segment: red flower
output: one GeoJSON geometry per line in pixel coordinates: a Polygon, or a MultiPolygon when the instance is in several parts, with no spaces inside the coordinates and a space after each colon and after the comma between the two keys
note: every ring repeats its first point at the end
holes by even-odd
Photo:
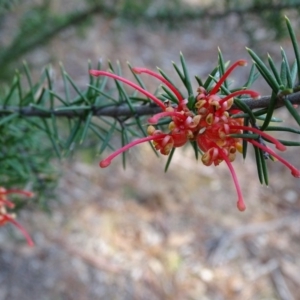
{"type": "MultiPolygon", "coordinates": [[[[203,164],[208,166],[212,164],[216,166],[225,161],[231,173],[238,195],[237,208],[242,211],[246,208],[236,174],[231,163],[234,161],[237,151],[242,153],[242,138],[234,138],[231,134],[242,134],[244,130],[251,133],[255,133],[271,142],[275,144],[276,148],[281,151],[285,151],[286,147],[273,137],[255,127],[242,125],[244,122],[242,118],[235,118],[235,115],[240,112],[236,110],[230,110],[236,96],[243,95],[248,95],[255,99],[259,97],[258,92],[251,90],[238,90],[222,98],[218,93],[221,86],[232,71],[237,67],[246,65],[246,60],[239,60],[232,65],[224,74],[210,91],[206,91],[205,87],[198,87],[194,110],[190,110],[187,105],[187,101],[181,94],[176,87],[160,75],[150,70],[142,68],[134,68],[133,71],[140,74],[146,73],[158,79],[168,87],[174,94],[178,101],[177,105],[172,106],[168,101],[164,103],[155,96],[134,83],[115,74],[103,71],[95,70],[91,70],[90,74],[96,76],[107,76],[122,81],[148,97],[162,109],[162,112],[154,115],[147,120],[151,124],[148,128],[147,133],[150,136],[138,139],[119,149],[105,159],[100,162],[100,167],[107,167],[116,156],[134,146],[143,142],[152,141],[155,148],[165,155],[169,154],[172,148],[182,146],[189,141],[196,141],[199,148],[203,153],[202,158],[203,164]],[[169,131],[165,133],[158,130],[153,126],[161,119],[166,117],[172,118],[169,124],[169,131]]],[[[300,171],[279,156],[272,150],[257,140],[244,138],[248,142],[261,149],[280,161],[292,171],[292,175],[296,177],[300,177],[300,171]]]]}
{"type": "Polygon", "coordinates": [[[169,102],[163,102],[147,91],[134,83],[126,79],[115,74],[104,71],[92,70],[91,69],[90,74],[96,76],[107,76],[121,81],[134,88],[149,98],[159,106],[164,111],[155,115],[148,120],[150,124],[156,124],[160,118],[169,117],[173,120],[169,124],[169,133],[164,133],[155,129],[152,125],[148,127],[147,131],[150,136],[136,140],[118,150],[105,159],[100,162],[100,167],[106,167],[111,163],[112,159],[121,153],[138,144],[148,141],[153,141],[154,147],[164,155],[168,155],[173,147],[182,147],[188,140],[195,139],[199,126],[200,117],[196,115],[187,108],[187,100],[183,98],[178,90],[161,76],[147,69],[139,69],[135,68],[134,71],[138,73],[147,73],[157,78],[167,85],[174,93],[178,100],[178,105],[175,107],[171,106],[169,102]]]}
{"type": "Polygon", "coordinates": [[[14,203],[13,203],[7,199],[7,195],[10,194],[20,194],[28,197],[32,197],[33,195],[34,194],[28,191],[14,189],[8,190],[2,187],[0,187],[0,226],[2,226],[10,222],[20,230],[26,239],[29,246],[33,246],[35,244],[34,243],[30,236],[21,224],[18,223],[15,219],[15,215],[7,212],[7,207],[10,208],[14,208],[14,203]]]}

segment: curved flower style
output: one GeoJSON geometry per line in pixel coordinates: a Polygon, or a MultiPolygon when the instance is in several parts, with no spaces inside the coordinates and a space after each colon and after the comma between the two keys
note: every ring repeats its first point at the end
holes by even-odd
{"type": "Polygon", "coordinates": [[[13,203],[7,199],[7,195],[10,194],[19,194],[23,195],[27,197],[32,197],[33,193],[29,192],[29,191],[13,189],[8,190],[2,187],[0,187],[0,226],[2,226],[10,222],[20,230],[26,239],[29,246],[34,246],[34,242],[30,236],[21,224],[18,223],[15,219],[15,215],[10,213],[8,213],[6,208],[14,208],[14,203],[13,203]]]}
{"type": "Polygon", "coordinates": [[[153,95],[136,84],[124,78],[110,72],[95,70],[91,70],[90,74],[94,76],[105,76],[113,78],[123,82],[145,95],[149,98],[161,108],[162,112],[156,114],[147,120],[149,124],[147,132],[149,136],[138,139],[119,149],[100,162],[100,167],[107,167],[116,156],[138,144],[151,140],[156,150],[167,156],[174,147],[181,147],[189,141],[196,141],[200,151],[203,151],[202,160],[203,164],[207,166],[214,164],[216,166],[225,161],[231,173],[236,189],[238,196],[237,206],[240,211],[244,211],[246,208],[238,181],[237,176],[231,163],[235,160],[236,152],[242,152],[242,141],[243,139],[264,151],[282,163],[291,170],[293,176],[300,178],[300,171],[279,156],[272,150],[261,142],[261,138],[263,138],[274,144],[278,150],[283,151],[287,148],[276,139],[255,127],[251,126],[244,126],[244,119],[234,117],[239,111],[230,111],[235,97],[241,95],[248,95],[255,99],[259,97],[258,92],[251,90],[238,90],[222,98],[218,93],[221,86],[232,71],[237,67],[246,65],[246,60],[239,60],[230,66],[212,89],[208,91],[203,87],[198,88],[195,102],[194,109],[190,110],[187,105],[188,101],[181,94],[178,89],[174,86],[162,76],[150,70],[143,68],[134,68],[133,71],[138,74],[145,73],[158,79],[170,89],[174,94],[178,101],[177,105],[171,105],[169,101],[163,102],[153,95]],[[168,127],[169,131],[165,133],[157,129],[153,126],[162,118],[167,117],[171,119],[168,127]],[[240,138],[233,137],[232,135],[242,135],[243,131],[258,134],[260,139],[240,138]]]}

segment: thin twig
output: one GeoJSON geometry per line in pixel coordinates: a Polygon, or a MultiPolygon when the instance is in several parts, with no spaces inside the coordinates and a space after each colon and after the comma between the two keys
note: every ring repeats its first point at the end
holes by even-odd
{"type": "MultiPolygon", "coordinates": [[[[67,110],[67,106],[62,110],[59,108],[53,110],[49,109],[50,110],[45,109],[41,110],[37,108],[29,106],[23,107],[18,107],[8,106],[6,107],[0,106],[0,117],[2,117],[17,113],[21,116],[26,117],[32,117],[49,118],[52,116],[58,117],[77,118],[85,117],[91,110],[94,116],[108,116],[116,118],[119,117],[142,116],[157,114],[162,109],[154,104],[149,105],[137,106],[134,107],[134,116],[131,109],[126,105],[116,106],[100,107],[92,106],[84,109],[80,107],[67,110]]],[[[270,102],[270,96],[264,96],[259,99],[260,100],[246,99],[243,100],[246,105],[252,110],[262,108],[267,108],[270,102]]],[[[289,100],[293,104],[300,104],[300,92],[297,92],[286,96],[286,100],[289,100]]],[[[279,96],[277,103],[277,108],[284,106],[283,98],[279,96]]],[[[239,109],[235,105],[231,108],[239,109]]]]}

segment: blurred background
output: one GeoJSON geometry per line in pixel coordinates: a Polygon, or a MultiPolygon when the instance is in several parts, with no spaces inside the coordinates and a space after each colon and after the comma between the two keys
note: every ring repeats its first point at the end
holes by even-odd
{"type": "MultiPolygon", "coordinates": [[[[117,159],[108,169],[99,169],[98,164],[99,158],[79,150],[72,159],[52,163],[61,176],[57,178],[56,197],[47,199],[47,211],[31,207],[20,211],[18,218],[32,235],[36,243],[35,248],[29,248],[14,229],[7,226],[0,229],[0,300],[22,299],[143,299],[299,299],[300,273],[299,182],[283,167],[276,163],[269,163],[270,187],[259,185],[254,157],[250,151],[245,162],[240,157],[234,164],[248,209],[242,213],[236,209],[237,195],[226,165],[207,167],[196,161],[189,149],[177,150],[168,172],[164,173],[165,157],[156,158],[148,145],[141,145],[129,154],[126,170],[122,168],[121,159],[117,159]]],[[[24,59],[28,62],[34,78],[38,79],[43,68],[51,63],[57,89],[63,89],[59,68],[60,61],[78,86],[84,88],[88,82],[88,59],[94,67],[101,58],[106,69],[108,60],[120,62],[126,77],[128,73],[126,62],[153,70],[157,65],[167,73],[175,75],[171,61],[178,62],[180,50],[184,54],[190,73],[205,79],[217,63],[218,47],[222,50],[224,59],[232,62],[242,58],[251,61],[244,47],[250,47],[266,59],[269,52],[279,65],[281,61],[280,46],[294,59],[291,43],[287,36],[284,19],[286,14],[291,20],[298,35],[300,1],[182,0],[141,1],[127,0],[100,1],[66,0],[0,0],[0,86],[6,86],[24,59]]],[[[299,150],[291,146],[283,156],[299,168],[299,150]]],[[[249,71],[248,67],[236,70],[232,77],[237,82],[244,82],[249,71]]],[[[259,79],[253,87],[263,95],[269,95],[271,90],[259,79]]],[[[277,115],[286,120],[289,114],[281,108],[277,115]]],[[[156,82],[152,82],[153,92],[156,82]]]]}

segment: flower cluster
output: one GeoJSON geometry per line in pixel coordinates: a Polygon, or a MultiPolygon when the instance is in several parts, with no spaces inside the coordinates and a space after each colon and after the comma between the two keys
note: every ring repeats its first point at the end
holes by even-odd
{"type": "Polygon", "coordinates": [[[23,190],[18,190],[14,189],[8,190],[2,187],[0,187],[0,226],[2,226],[8,223],[9,222],[16,226],[22,233],[26,239],[29,246],[33,246],[34,244],[30,236],[24,228],[15,219],[15,215],[7,212],[7,208],[12,209],[16,205],[7,199],[7,195],[10,194],[19,194],[23,195],[27,197],[32,197],[33,193],[23,190]]]}
{"type": "Polygon", "coordinates": [[[148,136],[143,138],[138,139],[119,149],[100,162],[100,167],[107,167],[116,156],[134,146],[151,140],[154,146],[161,154],[168,155],[174,147],[181,147],[189,141],[196,141],[200,151],[203,153],[202,158],[203,164],[207,166],[213,164],[217,166],[224,160],[231,172],[238,196],[237,207],[241,212],[246,208],[236,174],[231,163],[234,161],[237,151],[242,153],[242,139],[261,149],[287,166],[291,171],[293,176],[300,177],[300,171],[279,156],[271,149],[261,142],[261,137],[266,139],[274,144],[278,150],[284,151],[286,147],[273,137],[260,130],[254,126],[244,126],[244,120],[235,116],[240,111],[231,110],[234,101],[234,97],[241,95],[248,95],[254,99],[260,97],[256,91],[244,89],[238,90],[222,98],[218,93],[222,85],[231,72],[237,67],[246,65],[246,60],[238,60],[229,68],[209,92],[203,87],[198,87],[197,94],[192,110],[188,102],[181,94],[176,87],[159,74],[144,68],[134,68],[133,71],[138,74],[146,73],[158,79],[172,91],[177,99],[177,105],[171,105],[170,101],[163,102],[149,92],[132,82],[115,74],[109,72],[97,70],[91,70],[90,74],[94,76],[105,76],[113,78],[123,82],[145,95],[149,98],[161,108],[162,112],[156,114],[147,120],[149,124],[147,131],[148,136]],[[167,133],[157,129],[153,126],[162,118],[171,118],[167,133]],[[237,138],[231,135],[238,135],[242,136],[243,131],[258,134],[260,139],[245,138],[241,137],[237,138]]]}

